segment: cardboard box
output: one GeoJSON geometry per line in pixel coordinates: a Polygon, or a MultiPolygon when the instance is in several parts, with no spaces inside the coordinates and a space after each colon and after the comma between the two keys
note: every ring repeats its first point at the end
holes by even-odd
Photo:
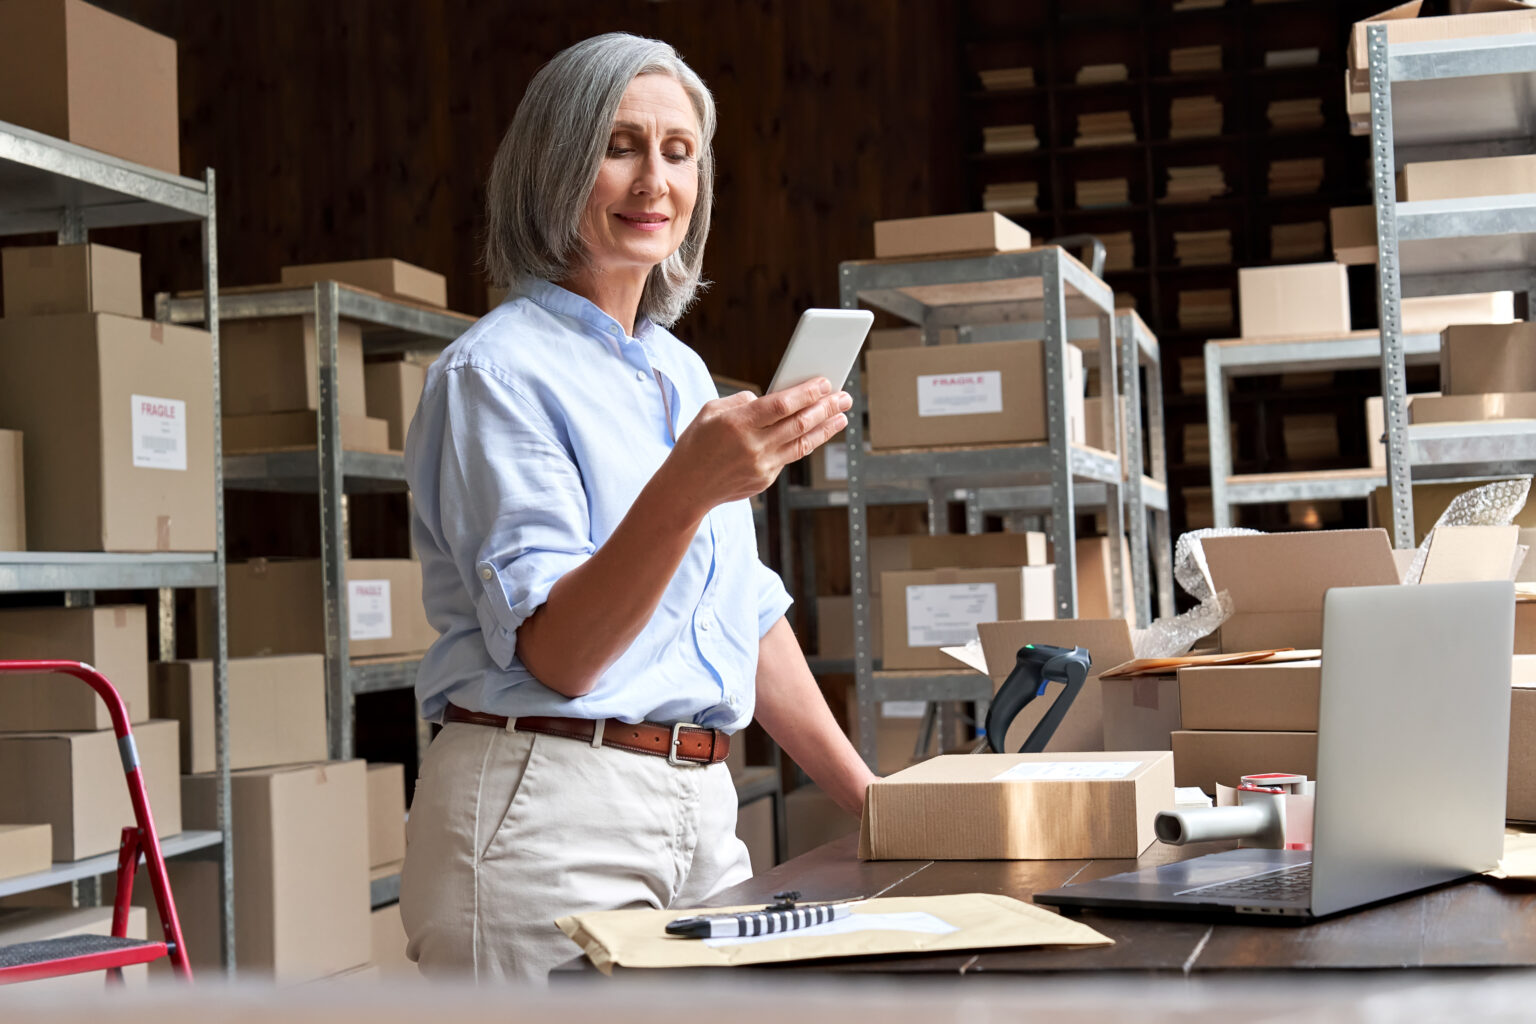
{"type": "MultiPolygon", "coordinates": [[[[314,559],[259,559],[227,566],[228,653],[236,657],[325,652],[321,563],[314,559]]],[[[427,621],[422,603],[421,563],[407,559],[347,559],[345,571],[348,589],[349,653],[354,658],[426,651],[439,635],[427,621]]],[[[211,650],[211,605],[200,594],[199,653],[206,658],[211,650]]]]}
{"type": "MultiPolygon", "coordinates": [[[[913,447],[967,444],[979,445],[1047,441],[1043,346],[1041,341],[1001,341],[949,346],[928,346],[867,353],[869,389],[869,440],[873,448],[913,447]]],[[[1070,438],[1078,444],[1084,439],[1082,350],[1068,345],[1065,370],[1070,438]]]]}
{"type": "Polygon", "coordinates": [[[391,763],[368,763],[367,768],[368,842],[370,868],[396,863],[404,859],[405,852],[405,825],[406,815],[404,765],[391,763]]]}
{"type": "MultiPolygon", "coordinates": [[[[101,907],[71,908],[32,908],[0,910],[0,947],[78,936],[112,934],[114,909],[110,904],[101,907]]],[[[26,988],[13,990],[21,995],[22,1006],[17,1006],[12,1020],[41,1019],[52,1015],[45,1011],[29,1013],[23,1007],[35,997],[53,998],[60,995],[87,1000],[100,1000],[104,982],[101,971],[26,982],[26,988]]],[[[127,938],[145,939],[148,917],[143,907],[129,907],[125,931],[127,938]]],[[[122,968],[123,983],[127,988],[141,989],[147,985],[148,973],[147,965],[140,964],[122,968]]],[[[40,1001],[30,1005],[40,1007],[46,1005],[40,1001]]]]}
{"type": "MultiPolygon", "coordinates": [[[[116,738],[111,730],[88,732],[36,732],[0,734],[0,779],[26,780],[26,784],[0,785],[0,822],[51,824],[53,861],[70,861],[118,850],[122,827],[135,823],[116,738]]],[[[153,720],[135,726],[133,731],[157,832],[162,838],[181,832],[182,826],[176,722],[153,720]]]]}
{"type": "Polygon", "coordinates": [[[1048,539],[1044,533],[1031,531],[1014,533],[916,535],[906,538],[909,568],[916,570],[948,568],[993,568],[1021,566],[1044,566],[1050,564],[1048,539]]]}
{"type": "Polygon", "coordinates": [[[210,551],[214,550],[213,382],[210,338],[203,330],[103,314],[0,319],[0,426],[25,433],[28,542],[34,551],[210,551]]]}
{"type": "MultiPolygon", "coordinates": [[[[319,406],[318,340],[314,316],[223,320],[220,333],[222,414],[227,418],[260,414],[318,410],[319,406]]],[[[369,415],[365,392],[365,378],[361,324],[342,319],[338,329],[336,376],[340,409],[343,418],[359,418],[369,415]]]]}
{"type": "Polygon", "coordinates": [[[52,839],[51,826],[47,824],[0,824],[0,879],[6,879],[47,871],[52,865],[52,839]]]}
{"type": "Polygon", "coordinates": [[[1167,751],[1150,752],[962,755],[937,757],[870,785],[860,834],[860,859],[933,860],[1136,858],[1152,843],[1154,815],[1174,806],[1173,759],[1167,751]]]}
{"type": "Polygon", "coordinates": [[[1397,181],[1399,201],[1405,202],[1517,194],[1536,192],[1536,156],[1529,155],[1506,156],[1409,163],[1399,171],[1397,181]]]}
{"type": "Polygon", "coordinates": [[[1508,779],[1506,802],[1506,818],[1513,821],[1536,822],[1536,657],[1516,655],[1513,660],[1508,779]]]}
{"type": "Polygon", "coordinates": [[[1183,728],[1193,730],[1218,730],[1308,732],[1317,731],[1321,668],[1318,660],[1286,664],[1181,668],[1178,673],[1178,692],[1183,728]]]}
{"type": "Polygon", "coordinates": [[[1536,392],[1536,323],[1517,322],[1497,325],[1451,325],[1442,333],[1440,361],[1441,393],[1445,395],[1478,395],[1503,392],[1536,392]]]}
{"type": "Polygon", "coordinates": [[[1419,42],[1536,32],[1536,12],[1513,0],[1475,0],[1460,7],[1476,7],[1476,12],[1419,18],[1421,0],[1411,0],[1355,23],[1351,29],[1347,63],[1352,74],[1352,87],[1362,90],[1368,89],[1367,27],[1384,22],[1388,27],[1387,38],[1389,46],[1419,42]]]}
{"type": "Polygon", "coordinates": [[[420,366],[403,360],[368,364],[365,368],[366,394],[366,411],[368,416],[385,420],[388,425],[388,447],[395,451],[403,451],[407,432],[414,415],[425,384],[426,369],[420,366]]]}
{"type": "MultiPolygon", "coordinates": [[[[823,658],[850,659],[854,657],[852,596],[820,596],[816,597],[818,655],[823,658]]],[[[869,624],[871,633],[871,649],[878,658],[883,648],[881,599],[873,596],[870,600],[869,624]]]]}
{"type": "Polygon", "coordinates": [[[5,316],[10,317],[100,312],[138,318],[144,315],[139,253],[92,243],[81,244],[7,248],[0,251],[0,279],[3,283],[5,316]]]}
{"type": "Polygon", "coordinates": [[[1405,335],[1440,333],[1452,325],[1483,324],[1508,324],[1515,321],[1512,291],[1451,295],[1437,295],[1406,298],[1400,301],[1400,315],[1402,330],[1405,335]]]}
{"type": "Polygon", "coordinates": [[[371,963],[384,976],[396,976],[419,977],[418,967],[406,956],[407,937],[403,926],[399,904],[393,903],[372,911],[370,915],[371,951],[371,963]]]}
{"type": "MultiPolygon", "coordinates": [[[[870,330],[865,345],[865,351],[872,351],[923,345],[921,328],[909,327],[907,328],[877,328],[870,330]]],[[[954,329],[941,329],[941,344],[955,342],[954,329]]]]}
{"type": "MultiPolygon", "coordinates": [[[[1031,642],[1066,647],[1082,646],[1090,652],[1092,673],[1045,748],[1046,752],[1106,750],[1104,691],[1098,673],[1126,662],[1133,656],[1129,624],[1125,619],[1075,620],[1004,621],[981,624],[978,629],[988,672],[995,690],[1001,687],[1015,667],[1018,649],[1031,642]]],[[[1046,699],[1033,700],[1013,722],[1004,740],[1007,751],[1018,751],[1063,688],[1053,685],[1046,699]]]]}
{"type": "MultiPolygon", "coordinates": [[[[330,975],[369,962],[371,951],[366,764],[356,760],[247,770],[232,775],[230,805],[234,844],[236,949],[237,966],[242,974],[263,975],[286,984],[330,975]]],[[[189,827],[214,828],[217,775],[189,775],[182,781],[189,827]]],[[[200,886],[195,904],[177,890],[178,904],[193,903],[181,916],[205,920],[216,911],[215,887],[200,886]]],[[[218,959],[217,943],[193,955],[204,963],[218,959]]]]}
{"type": "Polygon", "coordinates": [[[1334,258],[1338,263],[1346,265],[1372,265],[1376,263],[1378,254],[1374,207],[1367,205],[1331,209],[1330,214],[1331,235],[1334,258]]]}
{"type": "Polygon", "coordinates": [[[1102,680],[1104,750],[1171,750],[1171,734],[1183,727],[1180,712],[1178,680],[1172,675],[1166,676],[1102,680]]]}
{"type": "Polygon", "coordinates": [[[1122,572],[1122,600],[1118,613],[1112,606],[1112,541],[1106,537],[1079,538],[1075,544],[1078,594],[1077,599],[1077,617],[1086,619],[1134,618],[1134,599],[1130,570],[1130,551],[1126,539],[1122,536],[1120,540],[1120,553],[1122,572]]]}
{"type": "Polygon", "coordinates": [[[877,597],[881,595],[882,577],[887,573],[906,570],[913,568],[911,559],[912,541],[928,535],[869,536],[868,542],[869,582],[871,595],[877,597]]]}
{"type": "MultiPolygon", "coordinates": [[[[299,411],[223,417],[223,444],[226,453],[294,448],[313,448],[317,444],[318,426],[316,413],[299,411]]],[[[367,417],[342,416],[340,420],[342,446],[344,450],[389,452],[389,426],[386,420],[367,417]]]]}
{"type": "MultiPolygon", "coordinates": [[[[146,722],[152,712],[149,694],[146,610],[140,605],[105,605],[88,607],[19,608],[0,610],[0,649],[7,658],[77,660],[93,665],[112,683],[126,704],[131,723],[146,722]]],[[[93,731],[113,728],[106,704],[86,682],[60,673],[0,676],[0,732],[49,731],[93,731]]]]}
{"type": "Polygon", "coordinates": [[[0,120],[179,176],[180,172],[176,41],[80,0],[8,0],[0,6],[0,120]]]}
{"type": "Polygon", "coordinates": [[[417,302],[425,305],[447,308],[446,279],[443,275],[396,259],[376,258],[324,263],[284,266],[280,272],[281,284],[302,286],[330,280],[351,285],[389,297],[417,302]]]}
{"type": "Polygon", "coordinates": [[[1027,230],[997,212],[983,212],[877,221],[874,226],[874,246],[876,259],[971,253],[992,253],[1025,250],[1031,247],[1031,236],[1027,230]]]}
{"type": "MultiPolygon", "coordinates": [[[[1461,482],[1441,484],[1415,482],[1413,489],[1414,499],[1413,503],[1415,542],[1420,544],[1455,497],[1478,485],[1474,483],[1461,482]]],[[[1368,506],[1372,525],[1376,527],[1389,528],[1392,522],[1390,489],[1384,486],[1373,490],[1368,506]]],[[[1536,503],[1528,503],[1526,507],[1516,514],[1514,521],[1517,525],[1536,528],[1536,503]]]]}
{"type": "Polygon", "coordinates": [[[1329,262],[1240,269],[1238,273],[1241,334],[1244,339],[1280,336],[1341,336],[1350,332],[1351,324],[1347,273],[1343,263],[1329,262]]]}
{"type": "Polygon", "coordinates": [[[808,457],[810,469],[810,486],[816,489],[827,490],[846,490],[847,482],[847,455],[846,432],[841,431],[808,457]]]}
{"type": "Polygon", "coordinates": [[[26,551],[26,529],[24,470],[24,436],[20,431],[0,430],[0,551],[26,551]]]}
{"type": "Polygon", "coordinates": [[[1515,608],[1515,622],[1514,655],[1536,655],[1536,602],[1522,601],[1517,600],[1515,608]]]}
{"type": "Polygon", "coordinates": [[[1536,391],[1530,392],[1430,396],[1426,395],[1414,396],[1408,407],[1409,421],[1414,424],[1536,418],[1536,391]]]}
{"type": "Polygon", "coordinates": [[[815,785],[802,785],[786,795],[787,843],[789,857],[792,859],[859,830],[859,820],[843,810],[815,785]]]}
{"type": "Polygon", "coordinates": [[[1235,788],[1243,775],[1271,772],[1299,773],[1313,780],[1317,777],[1317,736],[1316,732],[1264,731],[1201,731],[1182,730],[1172,733],[1175,785],[1182,787],[1197,787],[1213,795],[1216,783],[1235,788]]]}
{"type": "Polygon", "coordinates": [[[1331,587],[1385,585],[1401,582],[1386,531],[1377,529],[1324,531],[1206,538],[1203,545],[1211,581],[1217,591],[1228,590],[1234,603],[1234,614],[1220,627],[1221,650],[1235,652],[1275,648],[1320,649],[1324,593],[1331,587]]]}
{"type": "MultiPolygon", "coordinates": [[[[322,760],[327,756],[324,656],[314,654],[261,658],[232,658],[229,662],[229,756],[231,770],[322,760]]],[[[211,660],[156,662],[151,667],[151,704],[155,717],[176,720],[179,726],[182,774],[196,774],[216,770],[213,664],[211,660]]]]}
{"type": "Polygon", "coordinates": [[[773,800],[769,798],[759,798],[739,807],[737,815],[736,835],[748,849],[753,876],[758,875],[772,868],[776,862],[774,854],[774,827],[773,800]]]}
{"type": "Polygon", "coordinates": [[[882,601],[883,631],[882,666],[884,670],[925,668],[954,669],[956,664],[939,648],[962,645],[977,635],[977,624],[988,621],[1050,618],[1054,613],[1055,595],[1054,566],[1031,566],[994,569],[954,569],[920,570],[884,574],[882,601]]]}
{"type": "Polygon", "coordinates": [[[1084,401],[1084,442],[1087,446],[1114,453],[1118,453],[1123,450],[1126,428],[1127,407],[1125,395],[1119,396],[1118,442],[1106,444],[1102,423],[1104,403],[1101,396],[1088,397],[1084,401]]]}

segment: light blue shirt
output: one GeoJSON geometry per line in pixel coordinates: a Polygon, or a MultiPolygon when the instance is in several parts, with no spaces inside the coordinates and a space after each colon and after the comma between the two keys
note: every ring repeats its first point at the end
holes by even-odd
{"type": "Polygon", "coordinates": [[[641,318],[634,338],[589,300],[547,282],[530,281],[448,347],[431,368],[406,442],[406,474],[416,505],[411,529],[423,570],[425,611],[440,636],[424,657],[415,687],[422,716],[439,722],[449,700],[466,709],[510,716],[557,716],[694,723],[734,732],[753,717],[758,641],[789,607],[790,599],[777,575],[760,562],[750,505],[743,500],[715,507],[703,521],[644,630],[584,696],[570,699],[542,685],[517,658],[517,632],[563,574],[581,564],[608,539],[696,413],[718,394],[701,358],[669,332],[641,318]]]}

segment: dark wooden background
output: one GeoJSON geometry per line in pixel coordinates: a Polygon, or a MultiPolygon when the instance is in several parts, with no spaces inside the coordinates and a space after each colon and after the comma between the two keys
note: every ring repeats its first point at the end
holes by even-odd
{"type": "MultiPolygon", "coordinates": [[[[600,2],[445,0],[256,0],[239,4],[185,0],[93,0],[179,42],[183,171],[212,166],[218,172],[221,281],[228,285],[274,281],[282,264],[392,255],[447,274],[451,307],[478,314],[485,309],[485,286],[478,259],[486,169],[531,75],[562,47],[595,34],[623,29],[671,42],[714,91],[719,111],[717,207],[705,267],[714,287],[676,329],[717,372],[766,384],[802,307],[837,304],[836,263],[871,254],[873,221],[964,209],[962,143],[955,121],[958,51],[951,4],[916,0],[607,0],[600,2]]],[[[157,231],[101,233],[101,240],[143,250],[147,289],[197,287],[197,234],[157,231]]]]}

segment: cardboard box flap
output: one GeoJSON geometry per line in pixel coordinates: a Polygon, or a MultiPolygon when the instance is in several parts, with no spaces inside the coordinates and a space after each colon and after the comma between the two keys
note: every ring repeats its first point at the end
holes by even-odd
{"type": "Polygon", "coordinates": [[[983,623],[978,626],[987,672],[995,686],[1000,686],[1014,669],[1019,649],[1028,643],[1041,643],[1065,647],[1081,646],[1088,650],[1092,659],[1092,670],[1094,674],[1132,659],[1130,624],[1125,619],[1078,619],[1074,620],[1044,620],[983,623]]]}
{"type": "Polygon", "coordinates": [[[1364,529],[1206,538],[1203,545],[1213,587],[1231,593],[1236,614],[1308,611],[1321,611],[1324,594],[1329,588],[1397,584],[1401,579],[1385,529],[1364,529]]]}
{"type": "Polygon", "coordinates": [[[1452,0],[1450,7],[1451,15],[1420,18],[1423,0],[1411,0],[1359,21],[1352,26],[1348,58],[1351,71],[1363,74],[1368,70],[1367,45],[1367,28],[1374,24],[1388,24],[1388,44],[1405,41],[1390,26],[1414,20],[1433,27],[1407,37],[1412,40],[1465,38],[1483,35],[1495,35],[1510,31],[1507,19],[1486,16],[1520,12],[1531,12],[1531,7],[1519,0],[1452,0]]]}
{"type": "Polygon", "coordinates": [[[1515,525],[1496,526],[1438,527],[1433,534],[1420,582],[1428,584],[1433,583],[1466,582],[1513,579],[1518,566],[1520,528],[1515,525]]]}

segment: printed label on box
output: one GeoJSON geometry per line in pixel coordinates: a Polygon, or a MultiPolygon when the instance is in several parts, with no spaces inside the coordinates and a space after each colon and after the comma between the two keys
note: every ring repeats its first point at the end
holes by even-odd
{"type": "Polygon", "coordinates": [[[348,582],[348,601],[349,639],[354,640],[390,639],[392,635],[391,598],[390,580],[358,580],[348,582]]]}
{"type": "Polygon", "coordinates": [[[926,712],[927,702],[923,701],[883,701],[882,706],[882,715],[887,718],[914,719],[921,719],[926,712]]]}
{"type": "Polygon", "coordinates": [[[826,477],[829,481],[847,481],[847,449],[845,444],[832,443],[823,447],[824,469],[826,477]]]}
{"type": "Polygon", "coordinates": [[[975,637],[977,623],[998,621],[996,583],[960,583],[955,584],[911,585],[906,587],[907,643],[908,647],[934,647],[962,645],[975,637]]]}
{"type": "Polygon", "coordinates": [[[1001,413],[1003,409],[1001,371],[979,371],[959,374],[921,375],[917,377],[918,413],[920,417],[1001,413]]]}
{"type": "Polygon", "coordinates": [[[131,398],[132,448],[132,462],[135,467],[183,471],[187,469],[186,403],[180,400],[133,394],[131,398]]]}
{"type": "Polygon", "coordinates": [[[1027,762],[1016,764],[995,777],[993,781],[1017,781],[1022,780],[1045,781],[1062,781],[1116,779],[1127,777],[1141,765],[1141,761],[1067,762],[1027,762]]]}

